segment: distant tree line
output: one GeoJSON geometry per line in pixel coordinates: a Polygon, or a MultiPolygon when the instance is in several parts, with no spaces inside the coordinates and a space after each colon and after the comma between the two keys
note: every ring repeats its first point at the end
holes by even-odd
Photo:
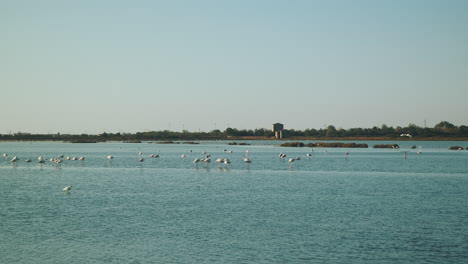
{"type": "MultiPolygon", "coordinates": [[[[5,141],[44,141],[91,142],[119,141],[128,142],[170,140],[219,140],[240,139],[244,138],[253,139],[268,139],[274,137],[274,133],[269,129],[262,128],[254,129],[244,129],[228,128],[223,131],[217,129],[210,132],[190,132],[186,130],[181,132],[169,131],[170,130],[130,133],[104,133],[96,135],[80,134],[82,135],[64,134],[38,134],[24,133],[6,134],[0,135],[0,140],[5,141]]],[[[362,128],[338,129],[332,125],[322,129],[308,129],[302,130],[288,129],[283,131],[283,138],[325,138],[368,137],[394,138],[409,137],[415,138],[440,137],[468,137],[468,126],[463,125],[456,126],[446,121],[442,121],[432,128],[424,127],[420,127],[414,124],[410,124],[405,127],[395,127],[384,125],[380,127],[375,126],[371,128],[362,128]]]]}

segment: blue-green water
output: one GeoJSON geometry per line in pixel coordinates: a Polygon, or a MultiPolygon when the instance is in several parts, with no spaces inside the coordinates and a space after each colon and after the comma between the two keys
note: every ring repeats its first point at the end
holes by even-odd
{"type": "MultiPolygon", "coordinates": [[[[468,142],[403,142],[401,150],[379,149],[330,149],[282,148],[267,142],[255,142],[250,146],[229,146],[224,142],[209,142],[196,145],[127,144],[121,143],[82,144],[17,142],[0,144],[0,153],[7,153],[9,158],[0,160],[0,263],[329,263],[464,263],[468,258],[468,151],[449,151],[446,147],[454,145],[468,146],[468,142]],[[48,161],[43,165],[36,163],[38,155],[49,159],[62,154],[71,157],[85,156],[85,161],[64,160],[60,166],[48,161]],[[212,155],[211,163],[191,163],[196,158],[203,158],[202,151],[212,155]],[[254,160],[250,165],[241,161],[247,150],[254,160]],[[231,165],[220,165],[214,161],[218,158],[230,158],[231,165]],[[422,155],[417,154],[418,149],[409,149],[413,145],[421,146],[422,155]],[[287,160],[292,157],[302,157],[290,165],[287,160]],[[14,155],[21,159],[15,164],[9,161],[14,155]],[[68,185],[74,185],[69,193],[61,190],[68,185]],[[143,152],[144,162],[139,162],[139,152],[143,152]],[[283,160],[278,157],[280,152],[288,154],[283,160]],[[159,154],[160,158],[149,158],[149,154],[159,154]],[[106,155],[114,155],[114,160],[107,160],[106,155]],[[314,154],[309,159],[305,153],[314,154]]],[[[380,142],[366,142],[371,146],[380,142]]]]}

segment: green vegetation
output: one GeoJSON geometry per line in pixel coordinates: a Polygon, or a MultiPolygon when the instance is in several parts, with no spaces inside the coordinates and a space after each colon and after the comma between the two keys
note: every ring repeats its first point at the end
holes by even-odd
{"type": "MultiPolygon", "coordinates": [[[[241,130],[234,128],[227,128],[224,132],[217,129],[210,132],[189,132],[185,130],[181,132],[170,131],[166,130],[162,131],[138,132],[133,134],[129,133],[104,133],[97,135],[93,135],[83,134],[79,135],[63,134],[34,134],[26,133],[4,134],[0,135],[0,141],[55,141],[74,142],[79,143],[84,142],[91,143],[96,142],[115,141],[130,142],[153,141],[163,141],[167,142],[174,141],[225,140],[239,140],[246,139],[250,140],[263,139],[274,139],[274,132],[268,129],[262,128],[257,129],[241,130]]],[[[424,128],[411,124],[405,127],[390,127],[384,124],[381,127],[363,128],[338,129],[331,125],[324,129],[307,129],[303,130],[287,129],[283,131],[283,138],[292,140],[297,139],[316,139],[320,140],[340,138],[348,140],[352,139],[363,140],[416,140],[420,139],[445,140],[461,139],[465,141],[468,137],[468,125],[456,126],[446,121],[442,121],[432,128],[424,128]]]]}
{"type": "Polygon", "coordinates": [[[239,143],[235,142],[231,142],[227,144],[230,145],[250,145],[250,144],[243,142],[239,143]]]}
{"type": "Polygon", "coordinates": [[[367,144],[348,143],[334,142],[327,142],[311,143],[305,144],[301,142],[287,142],[280,145],[283,147],[304,147],[315,148],[313,147],[320,148],[349,148],[368,148],[367,144]]]}
{"type": "Polygon", "coordinates": [[[321,142],[319,143],[310,143],[305,146],[310,147],[318,147],[337,148],[368,148],[368,145],[366,144],[348,143],[334,142],[328,143],[330,142],[321,142]]]}
{"type": "Polygon", "coordinates": [[[395,144],[377,144],[372,147],[374,148],[387,148],[398,149],[399,147],[399,145],[395,144]]]}
{"type": "Polygon", "coordinates": [[[449,147],[449,150],[463,150],[464,148],[460,146],[453,146],[449,147]]]}
{"type": "Polygon", "coordinates": [[[300,142],[287,142],[280,145],[283,147],[304,147],[305,145],[304,143],[300,142]]]}

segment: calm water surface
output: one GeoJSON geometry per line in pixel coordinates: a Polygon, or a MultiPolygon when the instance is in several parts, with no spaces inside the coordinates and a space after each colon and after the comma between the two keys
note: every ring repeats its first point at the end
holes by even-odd
{"type": "MultiPolygon", "coordinates": [[[[468,258],[468,151],[449,151],[446,147],[454,145],[468,146],[468,142],[403,142],[400,150],[378,149],[338,149],[282,148],[270,142],[255,142],[250,146],[229,146],[224,142],[208,142],[197,145],[177,144],[172,145],[108,143],[91,144],[35,143],[0,143],[0,153],[8,153],[8,159],[0,159],[0,263],[329,263],[465,263],[468,258]],[[36,163],[38,155],[47,158],[57,157],[62,154],[71,157],[85,156],[85,161],[65,161],[59,166],[47,161],[44,165],[36,163]],[[212,155],[212,163],[192,164],[194,158],[204,158],[203,152],[212,155]],[[218,158],[229,158],[232,163],[227,166],[213,162],[218,158]],[[253,159],[252,165],[241,161],[247,150],[253,159]],[[70,192],[61,191],[66,185],[74,185],[70,192]],[[292,157],[302,157],[290,165],[287,160],[292,157]],[[14,155],[21,159],[15,164],[9,161],[14,155]],[[144,162],[139,162],[139,152],[143,152],[144,162]],[[283,160],[278,157],[282,151],[288,157],[283,160]],[[161,158],[149,158],[149,154],[159,154],[161,158]],[[107,160],[106,155],[114,155],[114,160],[107,160]],[[409,149],[413,145],[421,146],[421,149],[409,149]],[[305,153],[314,154],[309,159],[305,153]],[[34,162],[23,162],[29,158],[34,162]]],[[[365,142],[371,146],[380,142],[365,142]]]]}

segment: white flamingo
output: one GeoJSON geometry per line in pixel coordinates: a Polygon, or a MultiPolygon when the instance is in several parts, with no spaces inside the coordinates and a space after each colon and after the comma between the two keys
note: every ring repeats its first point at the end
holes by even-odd
{"type": "Polygon", "coordinates": [[[73,185],[70,185],[65,187],[64,186],[63,191],[67,192],[71,190],[72,186],[73,185]]]}
{"type": "Polygon", "coordinates": [[[249,157],[249,150],[247,150],[246,153],[245,157],[243,159],[244,162],[247,163],[252,163],[252,158],[249,157]]]}
{"type": "Polygon", "coordinates": [[[38,163],[42,163],[40,164],[45,163],[45,161],[43,157],[41,156],[39,156],[38,159],[38,163]]]}

